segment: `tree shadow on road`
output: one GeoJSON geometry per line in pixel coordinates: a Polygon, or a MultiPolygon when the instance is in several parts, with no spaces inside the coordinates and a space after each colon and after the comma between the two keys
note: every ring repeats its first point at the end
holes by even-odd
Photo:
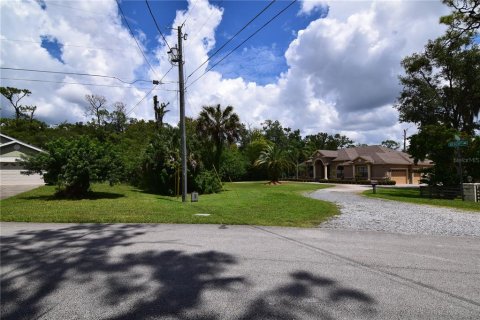
{"type": "Polygon", "coordinates": [[[83,224],[48,230],[19,231],[14,236],[1,236],[1,319],[20,319],[49,318],[49,312],[57,317],[63,313],[67,317],[101,318],[114,320],[135,319],[199,319],[214,320],[227,318],[242,319],[335,319],[337,310],[343,311],[342,315],[374,315],[375,300],[369,295],[356,289],[344,286],[335,280],[299,270],[288,275],[283,283],[247,299],[244,294],[247,290],[252,293],[258,284],[248,281],[249,274],[225,276],[239,262],[237,257],[217,251],[200,251],[182,240],[174,239],[149,242],[149,228],[156,227],[155,232],[162,232],[158,226],[139,224],[118,225],[114,224],[83,224]],[[211,300],[204,300],[205,295],[216,291],[222,301],[237,306],[235,316],[226,313],[229,307],[216,311],[211,300]],[[161,249],[173,245],[190,247],[194,252],[161,249]]]}
{"type": "Polygon", "coordinates": [[[339,318],[345,318],[350,319],[362,317],[368,318],[376,314],[374,306],[376,303],[375,299],[369,295],[359,290],[352,288],[343,286],[335,280],[327,277],[318,276],[306,271],[299,270],[290,274],[290,280],[286,284],[264,293],[256,298],[250,305],[240,320],[280,319],[323,319],[327,320],[339,318]],[[335,316],[340,313],[339,317],[335,316]]]}
{"type": "Polygon", "coordinates": [[[1,253],[2,275],[1,281],[2,319],[30,319],[39,317],[56,306],[49,301],[64,284],[73,282],[79,287],[103,279],[102,284],[96,287],[99,291],[97,295],[104,305],[114,305],[125,302],[131,304],[129,311],[111,319],[139,319],[158,316],[177,315],[196,306],[199,302],[200,294],[207,289],[227,290],[230,284],[244,281],[241,277],[221,277],[220,273],[229,265],[236,263],[235,258],[230,255],[215,251],[211,251],[189,254],[176,250],[158,251],[148,251],[110,256],[111,251],[133,245],[131,238],[144,235],[149,225],[78,225],[55,230],[22,231],[13,236],[1,236],[1,253]],[[141,270],[150,271],[147,278],[141,279],[145,274],[141,270]]]}

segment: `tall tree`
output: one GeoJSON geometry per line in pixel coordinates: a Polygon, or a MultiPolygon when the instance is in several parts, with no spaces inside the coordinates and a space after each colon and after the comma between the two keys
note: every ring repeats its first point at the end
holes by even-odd
{"type": "Polygon", "coordinates": [[[30,95],[31,93],[32,92],[27,89],[20,89],[12,87],[0,87],[0,93],[8,100],[15,111],[15,119],[17,120],[21,118],[23,114],[22,105],[19,104],[21,100],[25,97],[30,95]]]}
{"type": "Polygon", "coordinates": [[[30,123],[33,122],[35,111],[37,110],[37,106],[33,105],[28,105],[26,106],[22,106],[20,107],[23,118],[24,117],[28,120],[29,120],[30,123]]]}
{"type": "Polygon", "coordinates": [[[126,109],[126,105],[122,102],[115,102],[113,106],[113,110],[109,115],[110,120],[116,132],[124,132],[126,128],[127,122],[126,109]]]}
{"type": "Polygon", "coordinates": [[[455,9],[453,13],[441,19],[441,23],[445,23],[450,26],[445,35],[427,43],[423,52],[414,54],[405,58],[402,62],[406,74],[400,77],[400,81],[403,87],[396,105],[400,115],[400,121],[416,123],[419,129],[418,133],[410,137],[409,153],[417,160],[423,160],[427,157],[435,162],[435,167],[430,170],[430,183],[455,184],[459,182],[457,171],[465,177],[465,171],[460,172],[459,167],[455,169],[453,150],[448,147],[448,142],[457,135],[469,141],[476,135],[475,131],[480,128],[480,123],[478,119],[480,108],[480,48],[474,37],[478,34],[478,11],[479,5],[478,0],[450,1],[443,1],[455,9]]]}
{"type": "Polygon", "coordinates": [[[218,171],[222,152],[226,144],[236,142],[239,138],[239,132],[241,128],[241,124],[238,115],[233,112],[233,106],[227,106],[223,111],[219,103],[217,106],[204,106],[199,116],[197,123],[197,131],[200,136],[205,138],[208,141],[212,142],[215,148],[215,157],[214,164],[218,171]]]}
{"type": "Polygon", "coordinates": [[[106,108],[107,100],[104,96],[92,94],[90,95],[86,94],[85,98],[87,102],[86,113],[87,116],[93,116],[95,119],[98,126],[102,125],[108,115],[108,112],[106,108]]]}
{"type": "Polygon", "coordinates": [[[393,150],[398,150],[400,148],[400,144],[397,142],[393,140],[385,140],[381,142],[381,144],[382,146],[393,150]]]}
{"type": "Polygon", "coordinates": [[[308,156],[310,156],[317,150],[337,150],[343,148],[352,147],[354,142],[351,139],[344,135],[337,134],[333,135],[329,135],[329,133],[321,132],[314,135],[307,135],[305,138],[305,146],[308,156]]]}
{"type": "Polygon", "coordinates": [[[449,30],[448,33],[455,38],[462,35],[467,34],[478,33],[478,29],[480,28],[480,0],[443,0],[443,3],[447,5],[453,9],[453,12],[451,14],[441,17],[440,22],[449,26],[449,30]]]}
{"type": "Polygon", "coordinates": [[[417,53],[405,58],[402,62],[406,74],[400,77],[400,81],[403,87],[396,106],[400,113],[400,121],[416,123],[420,126],[433,125],[442,125],[472,135],[475,129],[479,128],[478,117],[480,109],[480,48],[470,37],[464,37],[457,39],[452,39],[447,36],[443,36],[433,41],[429,41],[423,53],[417,53]]]}

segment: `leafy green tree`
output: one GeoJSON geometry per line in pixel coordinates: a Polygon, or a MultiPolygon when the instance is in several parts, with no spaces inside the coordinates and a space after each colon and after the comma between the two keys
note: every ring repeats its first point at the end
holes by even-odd
{"type": "Polygon", "coordinates": [[[220,166],[219,173],[223,181],[238,181],[242,180],[246,173],[246,169],[247,163],[245,158],[243,154],[239,152],[238,148],[234,144],[230,148],[226,148],[223,153],[221,158],[221,162],[220,166]]]}
{"type": "Polygon", "coordinates": [[[0,93],[9,101],[11,106],[14,108],[15,112],[15,119],[18,120],[23,116],[23,110],[24,112],[23,106],[19,104],[21,100],[25,97],[30,95],[31,91],[27,89],[20,89],[12,87],[0,87],[0,93]]]}
{"type": "Polygon", "coordinates": [[[478,44],[473,43],[471,38],[465,37],[448,42],[451,38],[444,36],[433,41],[429,41],[423,53],[417,53],[405,58],[401,63],[405,70],[405,75],[400,77],[400,81],[403,87],[397,102],[396,107],[400,114],[400,120],[406,122],[413,122],[420,126],[433,125],[442,125],[472,135],[475,129],[479,128],[478,116],[480,109],[480,50],[478,44]]]}
{"type": "Polygon", "coordinates": [[[255,162],[255,166],[260,167],[264,167],[267,169],[270,181],[273,185],[279,182],[279,179],[282,173],[289,169],[293,167],[293,163],[288,157],[285,151],[273,144],[269,144],[261,153],[259,157],[255,162]]]}
{"type": "Polygon", "coordinates": [[[446,16],[441,17],[440,22],[449,26],[449,36],[453,38],[467,34],[471,34],[478,33],[478,29],[480,28],[480,0],[443,0],[443,3],[447,5],[453,9],[452,13],[446,16]]]}
{"type": "Polygon", "coordinates": [[[381,142],[381,144],[382,146],[393,150],[398,150],[400,148],[400,144],[397,142],[393,140],[385,140],[381,142]]]}
{"type": "Polygon", "coordinates": [[[346,136],[338,134],[333,135],[323,132],[321,132],[314,135],[307,135],[305,138],[305,146],[307,154],[310,156],[317,150],[337,150],[341,148],[345,148],[354,146],[352,140],[346,136]]]}
{"type": "Polygon", "coordinates": [[[214,165],[218,170],[220,163],[220,159],[224,148],[226,144],[230,144],[236,142],[239,138],[239,133],[241,126],[238,115],[233,112],[233,106],[227,106],[223,111],[219,103],[217,106],[204,106],[197,121],[197,134],[207,142],[211,142],[215,149],[214,165]]]}
{"type": "Polygon", "coordinates": [[[126,105],[122,102],[115,102],[113,106],[113,110],[108,116],[110,123],[113,127],[113,129],[117,132],[124,132],[126,129],[128,119],[126,114],[127,110],[126,109],[126,105]]]}
{"type": "Polygon", "coordinates": [[[85,136],[81,137],[69,140],[62,138],[56,140],[48,143],[45,148],[46,152],[24,160],[23,164],[26,169],[26,174],[38,173],[43,174],[46,183],[57,185],[58,189],[57,193],[70,197],[81,197],[88,194],[92,182],[101,182],[108,181],[112,184],[119,181],[121,169],[121,164],[117,154],[109,144],[101,144],[97,141],[85,136]]]}
{"type": "MultiPolygon", "coordinates": [[[[410,137],[410,146],[408,151],[416,161],[423,160],[427,158],[434,161],[435,165],[430,171],[430,184],[456,185],[459,181],[459,164],[455,162],[455,158],[459,156],[454,154],[454,150],[446,145],[456,134],[468,140],[476,141],[476,132],[480,127],[478,119],[480,108],[480,49],[474,38],[478,31],[478,10],[479,4],[477,0],[452,1],[448,0],[443,2],[456,9],[450,16],[442,17],[441,22],[449,25],[449,29],[444,36],[428,42],[423,52],[414,54],[405,58],[401,63],[405,70],[405,75],[399,78],[403,88],[397,101],[396,107],[400,114],[400,121],[416,123],[419,129],[418,133],[410,137]]],[[[476,171],[470,163],[462,167],[475,175],[476,171]]],[[[475,153],[474,144],[463,151],[475,153]]],[[[461,174],[467,174],[465,170],[461,174]]]]}
{"type": "Polygon", "coordinates": [[[139,170],[140,180],[140,187],[151,192],[166,195],[174,195],[177,187],[175,178],[180,168],[179,136],[177,128],[163,127],[152,138],[146,148],[141,158],[141,162],[139,170]]]}

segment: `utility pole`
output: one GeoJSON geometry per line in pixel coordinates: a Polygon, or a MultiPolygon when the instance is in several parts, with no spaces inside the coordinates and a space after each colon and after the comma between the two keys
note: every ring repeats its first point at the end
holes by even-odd
{"type": "Polygon", "coordinates": [[[404,132],[404,141],[403,152],[406,152],[406,148],[407,132],[408,128],[403,130],[404,132]]]}
{"type": "Polygon", "coordinates": [[[181,142],[181,155],[182,177],[182,202],[186,202],[187,192],[187,157],[186,140],[185,117],[184,77],[183,70],[183,60],[182,41],[186,39],[186,33],[184,36],[182,33],[182,26],[178,26],[177,33],[178,31],[178,48],[174,47],[168,53],[170,54],[172,63],[178,62],[179,78],[179,86],[180,120],[181,142]]]}

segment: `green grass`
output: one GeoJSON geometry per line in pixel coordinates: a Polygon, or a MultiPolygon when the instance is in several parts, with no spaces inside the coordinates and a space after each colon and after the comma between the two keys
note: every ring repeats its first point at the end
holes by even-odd
{"type": "Polygon", "coordinates": [[[480,211],[480,203],[471,202],[467,201],[463,201],[460,199],[451,200],[441,199],[433,199],[420,197],[420,192],[418,188],[377,188],[377,193],[374,195],[372,190],[363,191],[363,195],[370,197],[379,198],[398,201],[406,202],[418,204],[424,204],[437,206],[448,207],[466,210],[480,211]]]}
{"type": "Polygon", "coordinates": [[[302,183],[285,183],[273,186],[258,182],[247,183],[227,183],[222,193],[209,195],[200,195],[198,203],[182,203],[180,198],[160,196],[146,193],[127,185],[110,186],[103,184],[93,185],[94,194],[87,199],[75,200],[58,199],[54,197],[55,187],[46,186],[0,201],[1,213],[0,221],[35,222],[105,223],[200,223],[287,226],[308,227],[315,226],[339,212],[334,204],[305,197],[301,194],[326,187],[321,185],[302,183]],[[211,214],[207,217],[193,215],[198,213],[211,214]]]}

